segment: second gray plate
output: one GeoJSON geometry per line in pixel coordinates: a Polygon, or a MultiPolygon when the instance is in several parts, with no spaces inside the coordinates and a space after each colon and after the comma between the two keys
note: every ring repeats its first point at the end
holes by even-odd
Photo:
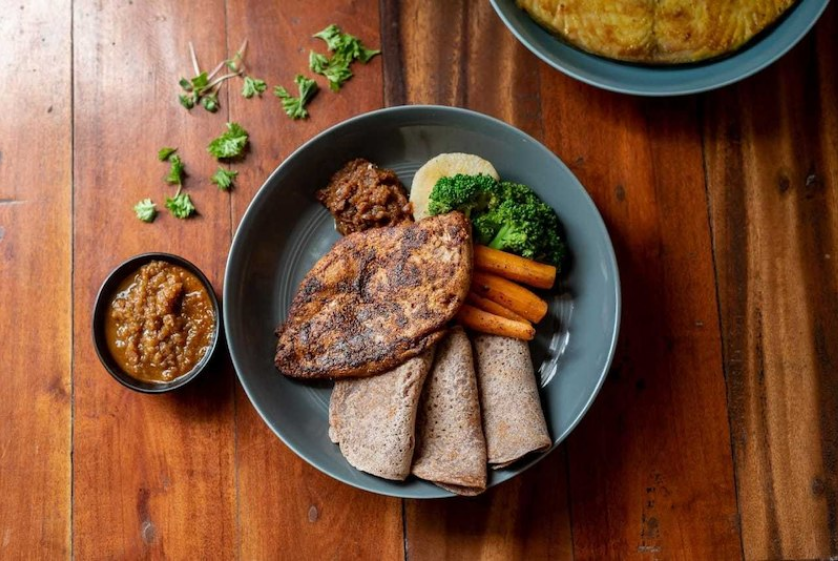
{"type": "MultiPolygon", "coordinates": [[[[555,447],[570,433],[590,406],[605,377],[615,349],[620,319],[620,288],[614,252],[603,221],[588,194],[564,164],[536,140],[501,121],[463,109],[432,106],[406,106],[381,110],[356,117],[325,131],[300,148],[276,169],[253,199],[237,231],[229,254],[224,285],[224,323],[231,355],[242,386],[264,421],[293,451],[320,470],[341,481],[372,492],[401,497],[434,498],[451,494],[429,483],[412,478],[403,483],[384,480],[353,469],[328,437],[328,406],[332,383],[303,383],[284,377],[274,367],[275,329],[285,318],[297,286],[316,260],[326,253],[338,238],[331,217],[315,199],[315,191],[326,185],[331,175],[350,159],[362,157],[395,171],[408,187],[416,170],[430,158],[444,152],[470,152],[492,161],[503,179],[528,184],[556,211],[564,228],[573,263],[552,296],[549,316],[540,324],[532,347],[545,413],[555,447]]],[[[543,457],[541,453],[510,468],[490,473],[490,487],[517,475],[543,457]]]]}

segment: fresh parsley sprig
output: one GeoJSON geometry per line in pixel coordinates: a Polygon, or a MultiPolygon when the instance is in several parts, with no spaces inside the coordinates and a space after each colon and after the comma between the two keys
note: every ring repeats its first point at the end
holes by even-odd
{"type": "Polygon", "coordinates": [[[140,201],[133,207],[138,219],[144,222],[149,223],[153,222],[157,214],[156,205],[148,198],[147,198],[140,201]]]}
{"type": "Polygon", "coordinates": [[[267,85],[265,81],[247,76],[245,75],[242,92],[242,96],[249,99],[256,95],[260,96],[267,89],[267,85]]]}
{"type": "Polygon", "coordinates": [[[190,196],[186,193],[181,192],[179,188],[174,197],[167,197],[165,203],[166,208],[177,218],[182,219],[187,219],[197,211],[191,200],[190,196]]]}
{"type": "Polygon", "coordinates": [[[244,77],[244,84],[242,95],[247,98],[259,95],[266,90],[267,86],[264,81],[246,75],[246,67],[244,63],[244,55],[247,45],[246,39],[233,57],[218,64],[211,73],[202,72],[198,63],[193,44],[189,42],[190,54],[195,75],[192,79],[180,78],[179,84],[183,91],[178,97],[180,103],[188,110],[199,104],[210,112],[216,112],[220,107],[218,95],[218,90],[225,81],[235,77],[244,77]],[[229,69],[230,73],[215,77],[224,67],[229,69]]]}
{"type": "Polygon", "coordinates": [[[207,148],[209,153],[217,159],[230,159],[238,157],[242,155],[248,140],[248,132],[237,123],[233,122],[227,122],[227,130],[218,137],[211,141],[207,148]]]}
{"type": "Polygon", "coordinates": [[[161,162],[166,161],[170,158],[169,157],[177,151],[177,148],[173,147],[162,147],[158,152],[158,158],[161,162]]]}
{"type": "Polygon", "coordinates": [[[182,185],[185,172],[185,166],[179,155],[173,154],[168,157],[170,165],[170,169],[165,179],[167,183],[174,185],[182,185]]]}
{"type": "Polygon", "coordinates": [[[211,182],[217,185],[220,190],[226,191],[233,187],[233,182],[238,174],[238,171],[228,170],[222,167],[219,167],[212,177],[211,182]]]}
{"type": "Polygon", "coordinates": [[[308,112],[305,108],[314,96],[318,90],[317,83],[313,80],[298,74],[295,78],[294,82],[298,85],[299,97],[293,97],[283,86],[276,86],[273,93],[282,100],[283,107],[287,114],[293,119],[304,119],[308,117],[308,112]]]}
{"type": "Polygon", "coordinates": [[[330,89],[335,92],[339,91],[343,84],[353,76],[350,65],[357,60],[365,64],[376,55],[380,54],[381,50],[367,49],[357,37],[342,32],[337,25],[333,24],[313,36],[325,42],[328,50],[333,53],[331,58],[314,51],[310,51],[309,66],[312,71],[327,78],[329,82],[330,89]]]}

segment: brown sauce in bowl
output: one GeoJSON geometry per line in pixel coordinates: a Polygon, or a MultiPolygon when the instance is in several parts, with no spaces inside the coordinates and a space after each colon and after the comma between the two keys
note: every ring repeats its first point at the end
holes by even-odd
{"type": "Polygon", "coordinates": [[[216,313],[207,286],[195,275],[182,267],[163,261],[153,261],[143,266],[119,285],[107,311],[105,322],[105,334],[109,350],[116,362],[125,372],[138,380],[163,383],[170,382],[190,372],[202,359],[212,344],[216,326],[216,313]]]}

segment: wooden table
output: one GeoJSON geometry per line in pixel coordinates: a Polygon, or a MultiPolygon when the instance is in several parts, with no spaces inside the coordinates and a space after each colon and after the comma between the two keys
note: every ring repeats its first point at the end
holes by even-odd
{"type": "Polygon", "coordinates": [[[155,1],[23,0],[5,3],[0,15],[0,336],[3,384],[0,406],[0,558],[347,559],[821,559],[838,557],[838,8],[831,6],[813,33],[780,62],[748,81],[707,95],[661,100],[610,94],[574,81],[539,62],[506,31],[485,0],[155,1]],[[263,424],[237,382],[228,357],[198,382],[170,396],[142,396],[117,385],[102,369],[91,344],[91,309],[97,289],[108,271],[127,256],[155,249],[180,254],[200,265],[220,291],[231,236],[255,191],[282,159],[313,134],[354,114],[404,102],[466,106],[498,117],[539,138],[571,167],[596,201],[614,239],[623,280],[624,313],[619,352],[605,386],[587,416],[561,448],[526,474],[473,500],[403,501],[361,492],[326,477],[296,457],[263,424]],[[177,79],[190,70],[187,42],[193,41],[204,67],[226,58],[248,37],[250,69],[269,83],[290,85],[295,73],[306,71],[309,48],[323,49],[310,35],[333,22],[384,50],[338,94],[321,91],[306,122],[289,121],[272,94],[252,101],[225,87],[218,114],[185,110],[176,103],[177,79]],[[148,195],[160,204],[168,190],[155,151],[164,144],[178,146],[189,172],[188,186],[201,215],[185,222],[163,213],[152,226],[138,222],[130,206],[148,195]],[[232,194],[221,193],[206,180],[216,167],[203,148],[232,119],[251,132],[252,145],[232,194]]]}

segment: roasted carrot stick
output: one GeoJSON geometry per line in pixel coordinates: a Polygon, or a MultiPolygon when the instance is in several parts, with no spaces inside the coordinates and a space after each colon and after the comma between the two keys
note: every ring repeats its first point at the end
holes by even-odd
{"type": "Polygon", "coordinates": [[[532,340],[535,335],[535,331],[531,324],[512,320],[481,310],[467,304],[462,306],[457,315],[457,319],[466,327],[478,332],[510,337],[525,340],[532,340]]]}
{"type": "Polygon", "coordinates": [[[515,321],[530,323],[527,319],[520,315],[491,300],[490,300],[479,295],[474,292],[470,292],[467,297],[467,302],[468,302],[479,309],[515,321]]]}
{"type": "Polygon", "coordinates": [[[538,262],[510,253],[475,244],[474,249],[474,265],[477,269],[496,274],[508,279],[539,288],[548,289],[552,287],[555,281],[557,271],[556,267],[538,262]]]}
{"type": "Polygon", "coordinates": [[[471,290],[479,295],[489,299],[522,316],[533,323],[539,322],[547,313],[548,304],[531,291],[509,280],[485,272],[475,271],[473,275],[471,290]]]}

